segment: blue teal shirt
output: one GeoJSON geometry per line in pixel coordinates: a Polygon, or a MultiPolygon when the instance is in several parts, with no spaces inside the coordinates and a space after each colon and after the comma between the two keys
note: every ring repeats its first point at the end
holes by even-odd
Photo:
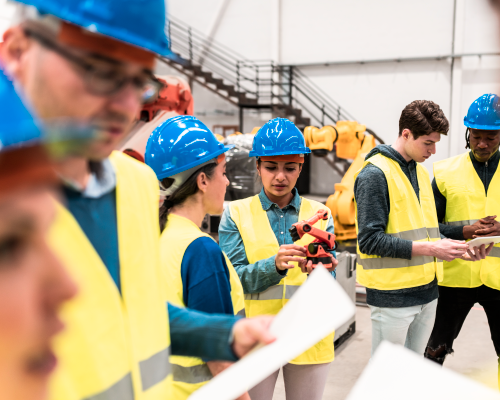
{"type": "Polygon", "coordinates": [[[209,313],[229,314],[234,315],[232,302],[229,270],[225,259],[221,249],[213,239],[204,236],[196,239],[187,247],[181,262],[181,273],[183,288],[183,302],[188,308],[209,313]]]}
{"type": "MultiPolygon", "coordinates": [[[[275,256],[260,260],[254,264],[250,264],[247,258],[245,249],[241,235],[235,223],[230,216],[229,206],[225,208],[219,227],[219,245],[228,257],[239,276],[245,293],[259,293],[274,285],[278,284],[281,280],[287,274],[287,270],[278,272],[275,265],[275,256]]],[[[263,210],[265,210],[272,229],[280,246],[286,244],[294,244],[288,229],[294,224],[298,222],[299,213],[301,204],[301,199],[295,187],[292,192],[294,196],[289,204],[281,210],[277,204],[270,201],[262,188],[259,197],[263,210]]],[[[333,234],[335,230],[331,216],[327,226],[327,231],[333,234]]],[[[331,252],[334,256],[336,252],[331,252]]]]}
{"type": "Polygon", "coordinates": [[[67,182],[63,188],[67,203],[67,208],[74,217],[107,268],[118,288],[121,292],[120,275],[120,267],[116,209],[116,176],[111,162],[107,159],[102,162],[102,170],[99,178],[92,173],[86,186],[83,190],[73,183],[67,182]]]}
{"type": "MultiPolygon", "coordinates": [[[[67,196],[67,206],[70,211],[103,261],[117,287],[121,292],[119,254],[116,209],[116,174],[110,161],[107,159],[102,162],[102,173],[99,179],[92,173],[86,188],[82,190],[70,182],[66,182],[65,192],[67,196]]],[[[233,361],[237,360],[231,348],[233,326],[239,318],[232,315],[209,315],[202,312],[176,307],[168,304],[171,346],[172,354],[177,355],[199,357],[205,359],[211,359],[233,361]]],[[[219,253],[222,254],[217,245],[219,253]]]]}

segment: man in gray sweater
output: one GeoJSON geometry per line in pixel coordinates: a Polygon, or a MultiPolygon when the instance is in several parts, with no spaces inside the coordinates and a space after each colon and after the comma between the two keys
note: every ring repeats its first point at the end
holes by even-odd
{"type": "Polygon", "coordinates": [[[442,260],[452,260],[460,257],[475,260],[481,256],[467,250],[466,242],[447,239],[441,240],[432,190],[428,173],[420,164],[436,152],[436,145],[442,134],[447,134],[449,127],[447,119],[438,105],[430,101],[414,101],[403,109],[399,123],[399,136],[393,145],[379,145],[366,156],[364,165],[356,179],[354,186],[358,240],[358,281],[367,287],[367,302],[371,310],[372,330],[372,355],[383,339],[402,345],[422,355],[434,324],[438,294],[437,280],[442,274],[442,260]]]}

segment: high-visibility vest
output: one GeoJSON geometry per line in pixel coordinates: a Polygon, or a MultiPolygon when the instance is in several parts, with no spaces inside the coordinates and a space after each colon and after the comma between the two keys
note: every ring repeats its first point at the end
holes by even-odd
{"type": "MultiPolygon", "coordinates": [[[[434,174],[438,188],[447,201],[444,223],[457,226],[470,225],[489,215],[495,215],[500,216],[500,172],[498,168],[489,184],[487,196],[484,185],[473,167],[469,152],[451,158],[434,163],[434,174]]],[[[500,244],[496,244],[486,259],[474,262],[457,259],[450,262],[444,262],[444,280],[439,284],[443,286],[473,288],[483,284],[494,289],[500,290],[500,244]]]]}
{"type": "Polygon", "coordinates": [[[115,170],[117,179],[116,198],[121,287],[121,295],[106,267],[75,219],[63,206],[59,205],[55,222],[49,235],[51,245],[79,286],[79,292],[76,298],[63,307],[61,316],[67,327],[55,340],[55,351],[59,359],[59,365],[51,382],[49,400],[163,400],[170,398],[171,368],[169,362],[170,342],[167,307],[164,298],[165,288],[160,286],[161,278],[159,251],[158,197],[158,184],[153,171],[146,166],[119,152],[114,152],[110,158],[115,170]]]}
{"type": "MultiPolygon", "coordinates": [[[[390,210],[385,233],[392,236],[416,242],[431,242],[440,240],[439,227],[433,194],[428,173],[418,162],[416,167],[420,201],[407,177],[401,169],[399,163],[379,153],[364,162],[363,167],[356,175],[367,165],[371,163],[383,171],[387,182],[390,201],[390,210]]],[[[442,262],[431,256],[414,256],[410,260],[365,254],[360,251],[358,242],[357,251],[357,281],[364,287],[381,290],[394,290],[415,287],[427,284],[433,281],[437,275],[438,281],[442,279],[442,262]]],[[[355,202],[356,210],[356,231],[358,234],[357,205],[355,202]]],[[[377,204],[371,205],[376,208],[377,204]]]]}
{"type": "MultiPolygon", "coordinates": [[[[280,247],[277,239],[272,229],[266,212],[262,207],[260,199],[258,195],[252,197],[230,202],[230,214],[241,235],[249,264],[277,255],[280,247]]],[[[293,295],[306,280],[308,276],[295,264],[295,268],[288,270],[287,276],[278,283],[259,293],[245,294],[245,309],[247,318],[265,314],[276,315],[285,305],[293,295]]],[[[290,362],[294,364],[318,364],[331,362],[334,358],[334,348],[333,343],[334,333],[332,333],[304,353],[290,362]]],[[[330,215],[330,210],[324,205],[315,201],[301,198],[301,205],[298,220],[300,221],[311,218],[319,209],[326,209],[330,215]]],[[[315,239],[307,234],[294,244],[305,247],[315,239]]],[[[326,231],[328,220],[319,220],[314,226],[326,231]]],[[[313,307],[325,305],[310,305],[313,307]]]]}
{"type": "MultiPolygon", "coordinates": [[[[177,306],[186,307],[183,298],[183,283],[181,273],[181,265],[186,250],[193,241],[201,237],[208,237],[212,240],[211,236],[203,232],[191,220],[174,214],[169,214],[167,223],[160,240],[160,248],[162,269],[168,289],[167,301],[177,306]]],[[[189,395],[208,382],[213,377],[207,365],[200,358],[177,356],[170,356],[173,375],[173,393],[172,398],[176,400],[187,399],[189,395]]],[[[231,263],[224,254],[230,277],[231,295],[234,313],[236,314],[244,309],[244,295],[242,286],[238,276],[231,263]]],[[[199,259],[204,268],[211,268],[211,265],[203,265],[204,259],[199,259]]]]}

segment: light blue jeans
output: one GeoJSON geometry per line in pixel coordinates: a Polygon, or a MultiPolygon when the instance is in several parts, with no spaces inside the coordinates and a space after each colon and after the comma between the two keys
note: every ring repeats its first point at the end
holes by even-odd
{"type": "Polygon", "coordinates": [[[422,305],[398,308],[390,308],[369,306],[371,311],[372,331],[372,356],[382,341],[386,340],[392,343],[403,345],[407,348],[423,356],[434,325],[437,303],[437,299],[429,303],[422,305]]]}

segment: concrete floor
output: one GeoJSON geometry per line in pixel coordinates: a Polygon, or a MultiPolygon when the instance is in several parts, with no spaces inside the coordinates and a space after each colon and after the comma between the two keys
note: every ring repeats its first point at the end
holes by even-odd
{"type": "MultiPolygon", "coordinates": [[[[486,317],[484,311],[478,303],[471,311],[465,322],[461,332],[454,344],[455,354],[448,357],[444,366],[481,382],[490,387],[497,389],[497,359],[491,339],[486,317]]],[[[323,399],[333,400],[340,400],[345,399],[369,360],[371,344],[371,332],[370,313],[368,308],[357,306],[356,325],[357,330],[354,336],[336,350],[336,357],[331,367],[323,399]]],[[[282,377],[280,376],[275,390],[273,400],[286,400],[285,392],[282,377]]]]}

